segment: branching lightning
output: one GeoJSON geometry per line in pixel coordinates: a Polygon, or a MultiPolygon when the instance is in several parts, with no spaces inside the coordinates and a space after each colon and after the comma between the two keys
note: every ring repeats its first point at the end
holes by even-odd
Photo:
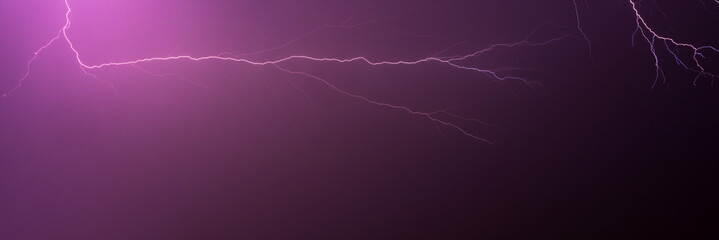
{"type": "MultiPolygon", "coordinates": [[[[702,51],[712,51],[719,54],[719,49],[713,46],[700,46],[689,43],[681,42],[674,38],[663,35],[652,29],[638,9],[638,6],[641,1],[633,0],[628,0],[631,6],[636,20],[636,29],[632,38],[633,40],[638,32],[648,44],[652,55],[654,59],[654,63],[656,71],[655,81],[653,87],[657,84],[660,79],[666,81],[666,77],[663,69],[660,63],[660,58],[657,52],[659,47],[664,48],[672,55],[676,64],[681,66],[686,70],[697,73],[693,83],[696,86],[697,81],[702,77],[707,77],[714,81],[719,75],[707,71],[706,67],[700,62],[699,57],[706,58],[702,51]],[[691,57],[688,59],[681,57],[681,49],[687,50],[691,52],[691,57]]],[[[719,4],[719,0],[714,0],[715,3],[719,4]]]]}
{"type": "MultiPolygon", "coordinates": [[[[184,55],[146,58],[119,62],[110,62],[94,64],[90,64],[83,61],[80,53],[72,42],[68,31],[71,26],[71,6],[68,0],[64,0],[66,8],[65,23],[56,36],[36,51],[33,56],[27,63],[27,71],[19,80],[16,86],[2,96],[5,97],[20,88],[30,74],[30,66],[42,51],[60,40],[64,41],[72,51],[77,63],[85,74],[97,78],[91,71],[112,67],[128,66],[135,67],[148,74],[159,77],[166,76],[177,76],[173,74],[158,74],[147,71],[138,65],[151,62],[183,60],[192,61],[225,61],[260,66],[270,66],[287,73],[305,77],[316,80],[339,94],[381,107],[403,111],[410,114],[422,117],[436,124],[450,128],[468,137],[491,144],[492,141],[476,135],[461,127],[456,123],[441,119],[439,116],[448,117],[456,121],[475,122],[491,126],[495,126],[479,120],[459,116],[445,110],[430,112],[418,111],[406,106],[387,103],[365,97],[339,88],[326,79],[301,71],[290,69],[282,64],[294,60],[317,62],[350,63],[354,62],[367,64],[371,66],[390,65],[416,65],[422,63],[430,63],[443,64],[461,70],[483,74],[496,81],[502,81],[511,80],[520,81],[530,86],[538,84],[522,77],[504,74],[507,69],[495,70],[463,65],[462,61],[470,59],[500,48],[525,47],[531,47],[542,46],[569,38],[576,38],[576,35],[568,34],[542,41],[534,42],[529,40],[542,25],[538,27],[525,38],[516,42],[495,44],[483,49],[464,55],[445,57],[439,57],[435,56],[412,60],[390,61],[379,61],[360,56],[351,58],[320,57],[301,55],[294,55],[268,61],[254,61],[240,56],[248,56],[281,48],[295,40],[276,47],[256,52],[233,56],[227,53],[208,56],[194,56],[184,55]]],[[[644,31],[651,33],[654,37],[671,42],[679,46],[691,47],[699,55],[698,51],[709,47],[695,47],[691,45],[678,43],[668,38],[661,37],[653,32],[643,21],[637,11],[637,24],[642,23],[642,32],[645,38],[649,39],[644,31]]],[[[581,37],[586,40],[589,47],[591,57],[591,43],[579,24],[579,15],[577,14],[577,26],[581,37]]],[[[355,25],[336,25],[324,26],[302,36],[308,35],[323,28],[330,27],[336,27],[347,28],[355,25]]],[[[704,74],[704,69],[697,63],[700,72],[704,74]]],[[[574,0],[574,7],[578,14],[578,8],[574,0]]]]}

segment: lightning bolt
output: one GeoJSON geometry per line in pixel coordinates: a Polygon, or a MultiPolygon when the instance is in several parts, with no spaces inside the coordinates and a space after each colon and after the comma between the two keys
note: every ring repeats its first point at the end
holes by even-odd
{"type": "MultiPolygon", "coordinates": [[[[459,116],[445,110],[441,111],[429,112],[418,111],[406,106],[387,103],[372,99],[340,89],[329,81],[323,78],[305,72],[289,69],[281,64],[293,60],[316,62],[350,63],[355,62],[367,64],[371,66],[392,65],[415,65],[423,63],[434,63],[447,65],[460,70],[476,72],[487,76],[495,81],[503,82],[509,80],[521,81],[528,86],[535,86],[540,84],[521,77],[501,74],[511,68],[497,70],[493,70],[463,65],[462,61],[480,56],[494,50],[502,48],[525,47],[534,47],[546,45],[577,36],[569,34],[538,42],[529,41],[537,30],[543,27],[546,23],[539,26],[523,39],[516,42],[494,44],[488,47],[465,55],[446,57],[430,57],[412,60],[390,61],[378,61],[369,59],[365,57],[342,58],[320,57],[301,55],[294,55],[269,61],[256,61],[238,56],[247,56],[274,50],[281,48],[297,40],[296,39],[276,47],[251,53],[247,53],[232,57],[225,53],[208,56],[193,56],[185,55],[161,57],[154,57],[118,62],[110,62],[94,64],[89,64],[83,61],[80,54],[68,34],[71,24],[70,16],[72,11],[69,0],[64,0],[66,8],[65,23],[56,36],[36,51],[31,59],[27,63],[27,71],[19,80],[16,86],[2,96],[5,97],[20,88],[30,74],[30,66],[42,51],[61,39],[65,42],[73,53],[77,63],[85,74],[97,78],[91,71],[111,67],[132,66],[148,74],[159,77],[168,76],[179,76],[172,74],[158,74],[150,72],[140,67],[140,64],[152,62],[184,60],[195,61],[225,61],[258,66],[268,66],[273,67],[283,72],[316,80],[339,94],[381,107],[401,111],[424,118],[436,124],[453,129],[465,136],[490,144],[494,142],[469,132],[457,124],[449,121],[440,119],[440,115],[459,121],[480,123],[489,126],[495,126],[479,120],[459,116]]],[[[330,27],[348,28],[369,23],[365,22],[354,25],[329,25],[318,28],[300,37],[304,37],[322,29],[330,27]]],[[[591,55],[591,45],[588,39],[580,27],[578,27],[582,36],[590,46],[591,55]]],[[[575,2],[575,10],[578,11],[575,2]]]]}
{"type": "MultiPolygon", "coordinates": [[[[654,64],[656,71],[656,75],[655,80],[652,86],[653,87],[658,83],[659,79],[667,80],[660,62],[660,58],[657,52],[659,43],[673,56],[675,63],[687,70],[697,74],[692,84],[696,86],[697,80],[703,76],[711,78],[712,82],[718,75],[707,71],[704,65],[700,62],[699,57],[706,58],[702,51],[711,51],[719,53],[719,49],[713,46],[700,46],[675,40],[674,38],[662,35],[650,27],[638,8],[640,1],[628,0],[635,15],[636,27],[635,31],[632,37],[632,44],[638,32],[649,46],[652,55],[654,59],[654,64]],[[681,48],[691,51],[691,59],[682,58],[680,52],[681,48]]],[[[719,4],[719,0],[714,0],[715,3],[719,4]]]]}

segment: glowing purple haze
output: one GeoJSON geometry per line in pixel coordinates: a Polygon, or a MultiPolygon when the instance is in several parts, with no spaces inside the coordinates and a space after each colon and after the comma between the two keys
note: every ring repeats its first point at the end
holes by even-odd
{"type": "Polygon", "coordinates": [[[657,230],[652,220],[668,226],[691,221],[691,232],[702,228],[713,234],[715,227],[696,216],[716,216],[706,208],[718,200],[709,194],[715,187],[717,130],[719,96],[709,84],[719,78],[716,39],[719,0],[543,0],[425,0],[242,0],[104,0],[0,1],[0,32],[6,33],[2,39],[0,98],[0,239],[473,239],[508,237],[512,239],[560,238],[556,232],[577,231],[570,238],[608,230],[599,222],[628,231],[657,230]]]}

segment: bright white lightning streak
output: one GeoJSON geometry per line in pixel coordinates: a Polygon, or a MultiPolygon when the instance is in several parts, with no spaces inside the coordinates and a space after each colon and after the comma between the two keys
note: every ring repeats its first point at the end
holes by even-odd
{"type": "MultiPolygon", "coordinates": [[[[535,83],[520,77],[499,75],[497,70],[489,70],[461,65],[457,62],[478,56],[501,47],[508,48],[522,46],[528,47],[545,45],[576,36],[569,34],[541,42],[530,42],[529,38],[533,35],[534,31],[522,41],[511,43],[499,43],[467,55],[444,58],[438,57],[431,57],[408,61],[373,61],[364,57],[356,57],[343,59],[337,58],[316,57],[300,55],[290,56],[270,61],[254,61],[243,58],[223,56],[219,55],[196,57],[185,55],[165,57],[156,57],[140,59],[130,61],[101,63],[96,65],[90,65],[83,62],[78,51],[68,35],[68,30],[71,26],[70,15],[72,11],[68,0],[64,0],[67,11],[65,15],[65,24],[55,37],[36,51],[34,55],[27,63],[27,72],[18,82],[16,86],[2,96],[5,97],[20,87],[30,74],[30,65],[42,51],[61,38],[67,43],[74,54],[77,62],[85,74],[95,77],[89,70],[115,66],[124,66],[128,65],[137,67],[142,71],[154,75],[136,65],[142,63],[159,61],[182,60],[201,61],[212,60],[228,61],[262,66],[271,65],[284,72],[301,75],[317,80],[338,93],[353,98],[378,106],[404,111],[411,114],[423,117],[435,123],[454,129],[464,135],[480,141],[492,144],[489,140],[472,134],[455,124],[439,119],[433,115],[440,113],[444,113],[449,116],[460,120],[477,121],[477,120],[460,117],[445,111],[431,112],[416,111],[405,106],[395,105],[374,100],[342,90],[324,79],[304,72],[289,70],[278,65],[291,60],[304,60],[318,62],[332,62],[339,63],[362,62],[373,66],[386,65],[412,65],[429,62],[434,62],[448,65],[460,69],[482,73],[498,81],[511,80],[517,80],[530,85],[535,83]]],[[[580,27],[581,34],[588,41],[583,32],[580,27]]],[[[343,25],[339,27],[347,27],[343,25]]]]}

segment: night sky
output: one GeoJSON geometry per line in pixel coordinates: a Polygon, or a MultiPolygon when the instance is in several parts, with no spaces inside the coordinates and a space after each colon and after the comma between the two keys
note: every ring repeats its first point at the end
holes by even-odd
{"type": "MultiPolygon", "coordinates": [[[[658,77],[647,28],[639,28],[630,0],[576,0],[550,0],[298,0],[69,0],[71,25],[63,36],[67,10],[64,0],[0,0],[0,93],[8,95],[0,98],[0,240],[71,239],[348,239],[617,239],[675,235],[688,239],[717,234],[719,150],[719,51],[703,48],[694,63],[692,50],[655,38],[654,47],[661,71],[658,77]],[[250,61],[172,59],[123,64],[141,59],[175,56],[217,56],[250,61]],[[272,62],[292,56],[339,59],[363,58],[367,61],[319,61],[303,58],[272,62]],[[442,61],[482,51],[487,51],[450,64],[442,61]],[[35,52],[56,36],[60,37],[38,54],[27,68],[35,52]],[[380,62],[411,62],[429,58],[433,60],[407,64],[372,64],[380,62]]],[[[719,4],[713,0],[633,0],[643,20],[659,35],[697,47],[719,45],[719,4]]]]}

